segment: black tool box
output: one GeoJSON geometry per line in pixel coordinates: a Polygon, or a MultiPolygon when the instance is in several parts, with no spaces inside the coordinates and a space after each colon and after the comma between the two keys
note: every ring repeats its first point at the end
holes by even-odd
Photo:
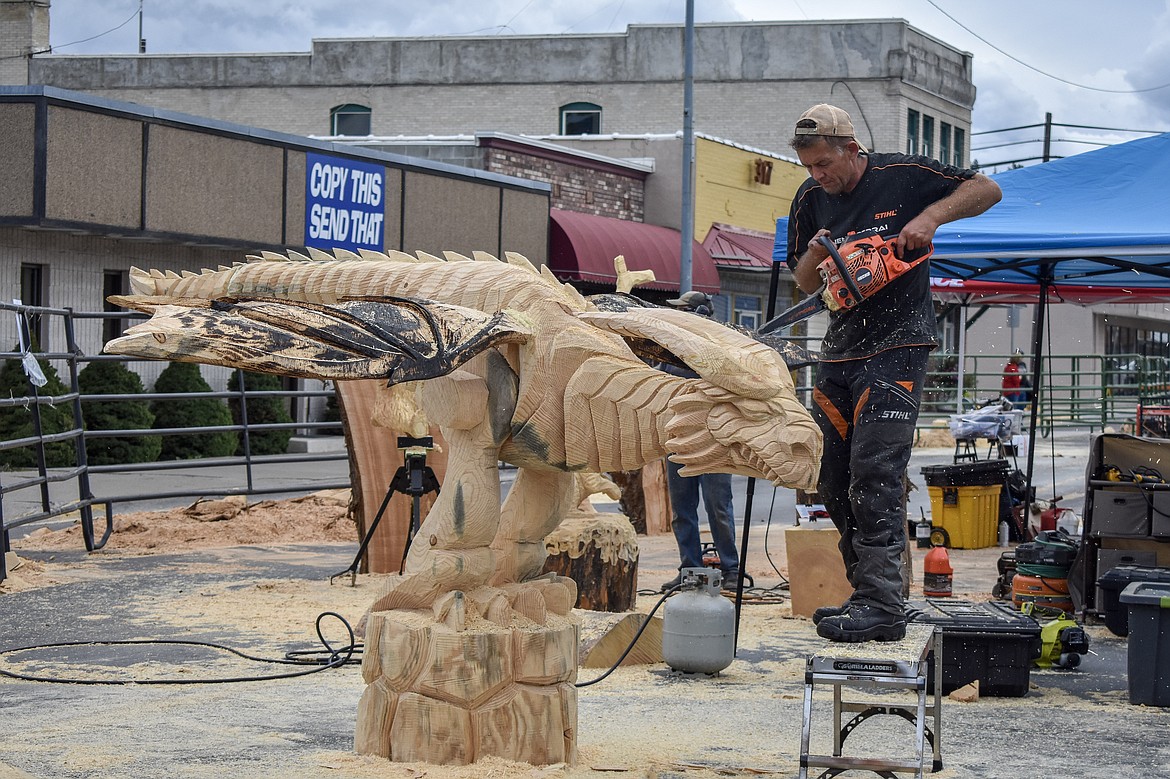
{"type": "Polygon", "coordinates": [[[1097,603],[1098,611],[1102,615],[1107,628],[1115,635],[1124,637],[1129,635],[1129,609],[1120,599],[1120,595],[1126,586],[1134,582],[1145,582],[1165,584],[1170,582],[1170,569],[1165,568],[1131,565],[1121,565],[1105,571],[1098,580],[1102,602],[1097,603]]]}
{"type": "MultiPolygon", "coordinates": [[[[1018,611],[1010,603],[955,600],[946,597],[907,602],[906,609],[908,622],[938,625],[943,633],[943,694],[947,693],[979,679],[981,695],[1004,697],[1021,697],[1029,691],[1031,663],[1042,653],[1040,624],[1033,618],[1018,611]]],[[[928,680],[933,693],[933,656],[928,680]]]]}

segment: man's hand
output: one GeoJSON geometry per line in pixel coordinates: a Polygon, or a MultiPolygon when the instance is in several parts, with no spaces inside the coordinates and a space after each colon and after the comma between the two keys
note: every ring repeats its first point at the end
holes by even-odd
{"type": "Polygon", "coordinates": [[[929,215],[929,211],[924,211],[905,225],[899,233],[895,246],[895,255],[900,259],[910,252],[929,246],[939,226],[929,215]]]}
{"type": "Polygon", "coordinates": [[[793,275],[798,287],[805,293],[815,293],[823,284],[817,267],[829,256],[829,252],[820,241],[821,236],[832,240],[831,232],[822,228],[809,240],[806,250],[799,258],[793,275]]]}

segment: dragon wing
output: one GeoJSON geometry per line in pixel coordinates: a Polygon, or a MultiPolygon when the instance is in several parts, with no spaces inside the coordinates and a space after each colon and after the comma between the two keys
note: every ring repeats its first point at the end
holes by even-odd
{"type": "Polygon", "coordinates": [[[149,321],[129,327],[124,335],[105,344],[107,353],[236,367],[257,372],[320,379],[385,379],[391,384],[443,376],[492,345],[527,341],[532,332],[517,314],[507,311],[491,315],[461,307],[417,299],[380,296],[353,298],[329,305],[265,298],[207,300],[142,296],[111,296],[110,302],[151,314],[149,321]]]}
{"type": "MultiPolygon", "coordinates": [[[[654,306],[640,301],[641,305],[629,304],[621,299],[629,296],[600,295],[589,298],[601,311],[581,314],[577,316],[598,327],[621,335],[635,354],[642,359],[652,363],[664,363],[681,368],[690,368],[713,383],[722,386],[728,379],[717,380],[713,378],[721,370],[756,370],[751,362],[760,359],[760,346],[777,353],[789,371],[817,362],[816,356],[799,346],[779,337],[763,337],[736,325],[729,325],[677,309],[654,306]],[[733,365],[741,359],[748,360],[743,366],[733,365]]],[[[740,391],[730,386],[724,388],[740,391]]]]}

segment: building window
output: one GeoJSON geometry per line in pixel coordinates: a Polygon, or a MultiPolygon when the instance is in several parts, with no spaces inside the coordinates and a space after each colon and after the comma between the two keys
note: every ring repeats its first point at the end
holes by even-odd
{"type": "Polygon", "coordinates": [[[371,108],[355,104],[344,104],[331,109],[330,115],[331,119],[331,134],[335,136],[371,136],[371,108]]]}
{"type": "MultiPolygon", "coordinates": [[[[103,274],[103,312],[110,312],[120,311],[121,307],[110,302],[108,298],[113,295],[120,295],[125,294],[128,288],[128,273],[120,270],[105,270],[103,274]]],[[[127,324],[126,320],[119,318],[103,319],[103,342],[107,342],[121,336],[127,324]]]]}
{"type": "Polygon", "coordinates": [[[601,106],[586,102],[573,102],[560,107],[560,123],[559,134],[567,135],[601,134],[601,106]]]}
{"type": "Polygon", "coordinates": [[[934,117],[924,115],[922,118],[922,154],[927,157],[935,158],[934,149],[934,117]]]}
{"type": "Polygon", "coordinates": [[[963,167],[965,164],[964,160],[965,138],[965,131],[957,126],[954,130],[953,159],[953,165],[957,167],[963,167]]]}
{"type": "MultiPolygon", "coordinates": [[[[22,264],[20,280],[20,301],[27,306],[47,306],[47,280],[48,273],[47,266],[39,264],[22,264]]],[[[47,350],[47,336],[45,329],[44,317],[39,314],[30,314],[28,318],[29,332],[35,343],[41,350],[47,350]]]]}
{"type": "Polygon", "coordinates": [[[913,109],[909,109],[907,119],[907,138],[906,153],[911,154],[919,154],[920,115],[918,111],[913,109]]]}
{"type": "Polygon", "coordinates": [[[952,158],[951,147],[951,142],[952,126],[948,123],[944,122],[940,122],[939,147],[939,152],[938,159],[945,164],[949,164],[952,158]]]}
{"type": "Polygon", "coordinates": [[[752,330],[756,329],[761,323],[761,300],[759,296],[736,294],[734,298],[734,323],[752,330]]]}

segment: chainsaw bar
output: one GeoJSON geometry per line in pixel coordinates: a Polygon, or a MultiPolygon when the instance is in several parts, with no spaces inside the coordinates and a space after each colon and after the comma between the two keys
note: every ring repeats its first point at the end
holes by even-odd
{"type": "Polygon", "coordinates": [[[843,244],[840,250],[824,235],[817,240],[828,250],[829,257],[818,266],[823,282],[821,289],[762,325],[756,332],[765,334],[788,327],[826,309],[835,310],[854,307],[892,281],[930,257],[932,250],[910,262],[901,261],[893,254],[897,235],[886,238],[873,236],[843,244]]]}

